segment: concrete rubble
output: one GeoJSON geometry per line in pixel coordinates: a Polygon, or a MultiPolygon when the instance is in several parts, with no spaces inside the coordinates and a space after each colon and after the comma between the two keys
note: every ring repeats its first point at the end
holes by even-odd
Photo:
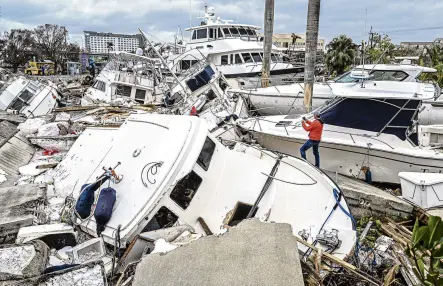
{"type": "Polygon", "coordinates": [[[210,236],[201,238],[165,254],[158,253],[146,256],[137,267],[134,280],[132,286],[151,285],[304,285],[297,247],[297,243],[289,224],[262,223],[257,219],[244,221],[221,236],[210,236]],[[164,274],[167,268],[167,275],[164,274]]]}

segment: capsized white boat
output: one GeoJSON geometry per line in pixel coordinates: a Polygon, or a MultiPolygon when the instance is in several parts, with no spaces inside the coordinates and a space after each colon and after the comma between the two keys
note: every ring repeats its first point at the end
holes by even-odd
{"type": "Polygon", "coordinates": [[[164,92],[168,87],[161,74],[160,63],[159,59],[153,59],[140,55],[124,52],[113,52],[111,55],[111,60],[97,76],[92,86],[86,90],[81,102],[83,106],[101,103],[110,103],[118,99],[122,99],[132,101],[139,104],[150,104],[161,103],[164,92]]]}
{"type": "MultiPolygon", "coordinates": [[[[443,171],[443,154],[440,150],[426,144],[418,144],[423,141],[417,133],[420,128],[416,121],[424,97],[413,92],[408,95],[404,93],[392,94],[383,92],[377,93],[359,93],[344,95],[336,98],[324,106],[318,109],[325,124],[320,145],[321,168],[346,175],[365,179],[365,169],[369,168],[373,181],[393,183],[399,183],[398,172],[434,172],[439,173],[443,171]]],[[[300,148],[308,138],[308,133],[301,126],[302,116],[288,115],[250,118],[238,121],[238,125],[243,130],[249,131],[253,138],[264,147],[276,151],[295,156],[300,156],[300,148]]],[[[307,151],[308,159],[312,160],[312,151],[307,151]]],[[[312,119],[312,113],[305,116],[312,119]]]]}
{"type": "MultiPolygon", "coordinates": [[[[64,160],[56,167],[54,180],[56,191],[68,194],[73,190],[76,197],[82,184],[94,182],[103,172],[102,166],[113,167],[120,163],[115,170],[121,181],[108,181],[102,187],[110,187],[116,190],[117,197],[111,218],[101,235],[107,243],[114,244],[114,239],[119,236],[123,248],[136,235],[142,232],[182,225],[188,225],[197,233],[205,234],[208,230],[215,234],[226,232],[227,228],[248,217],[257,217],[263,221],[290,223],[296,234],[341,258],[347,255],[355,244],[356,235],[350,213],[344,197],[339,188],[328,176],[305,161],[288,156],[280,156],[264,150],[239,144],[232,150],[224,146],[209,133],[207,122],[195,116],[182,116],[142,114],[131,115],[119,129],[89,128],[80,136],[64,160]]],[[[92,235],[96,235],[96,221],[92,217],[80,223],[81,228],[92,235]]],[[[300,250],[307,250],[301,243],[300,250]]]]}
{"type": "Polygon", "coordinates": [[[58,96],[56,85],[50,81],[41,81],[23,76],[15,76],[11,74],[3,74],[4,81],[0,81],[0,110],[14,110],[25,115],[25,116],[30,117],[45,115],[52,111],[56,104],[56,99],[58,96]]]}

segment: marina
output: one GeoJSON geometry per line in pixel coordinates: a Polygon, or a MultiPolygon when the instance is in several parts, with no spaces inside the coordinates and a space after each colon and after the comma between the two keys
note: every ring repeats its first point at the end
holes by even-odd
{"type": "Polygon", "coordinates": [[[320,0],[307,0],[306,33],[277,34],[280,13],[275,13],[275,1],[265,0],[263,21],[252,21],[249,14],[234,21],[220,18],[226,13],[230,18],[229,4],[199,7],[198,17],[189,10],[189,28],[178,27],[173,41],[162,41],[155,35],[154,28],[141,23],[131,35],[84,31],[84,49],[69,43],[66,27],[49,24],[39,26],[32,31],[13,29],[0,40],[0,285],[102,286],[159,285],[441,285],[443,232],[443,102],[441,97],[443,50],[443,39],[423,46],[407,44],[394,45],[389,37],[366,29],[360,46],[355,37],[337,36],[325,46],[325,39],[319,36],[320,0]],[[51,56],[47,43],[50,32],[60,45],[51,56]],[[26,46],[20,55],[15,40],[26,46]]]}

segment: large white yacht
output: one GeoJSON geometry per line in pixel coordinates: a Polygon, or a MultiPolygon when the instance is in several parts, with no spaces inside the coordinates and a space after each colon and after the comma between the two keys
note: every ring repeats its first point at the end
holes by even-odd
{"type": "MultiPolygon", "coordinates": [[[[65,159],[55,170],[54,184],[58,193],[72,193],[77,196],[83,184],[93,183],[103,172],[102,166],[112,166],[119,179],[107,181],[101,188],[113,188],[116,192],[116,200],[111,217],[101,235],[106,243],[113,245],[116,239],[120,238],[121,246],[125,247],[139,233],[168,228],[180,225],[189,227],[199,234],[222,233],[245,218],[256,217],[263,221],[290,223],[295,234],[341,258],[349,254],[355,244],[355,226],[344,197],[339,188],[328,176],[305,161],[288,156],[279,155],[256,147],[237,143],[233,150],[224,146],[208,131],[209,127],[205,121],[195,116],[185,116],[139,114],[131,115],[119,129],[105,128],[87,128],[70,150],[65,159]],[[95,144],[98,140],[104,144],[95,144]]],[[[96,237],[96,221],[94,216],[79,222],[81,229],[96,237]]],[[[300,243],[300,250],[307,251],[300,243]]]]}
{"type": "MultiPolygon", "coordinates": [[[[313,89],[313,109],[320,107],[336,96],[340,96],[344,90],[354,93],[358,90],[359,93],[385,92],[386,93],[409,93],[413,92],[419,95],[424,95],[424,103],[423,110],[420,111],[419,120],[421,124],[443,124],[443,108],[439,98],[441,93],[441,89],[438,85],[430,83],[420,82],[419,76],[424,73],[435,73],[436,69],[412,65],[375,65],[371,65],[361,65],[331,81],[315,83],[313,89]],[[364,89],[360,88],[362,85],[364,89]]],[[[277,85],[266,88],[248,89],[231,89],[229,93],[240,95],[247,99],[256,111],[261,115],[303,114],[305,110],[303,103],[304,95],[304,88],[303,83],[295,83],[287,85],[277,85]]]]}
{"type": "MultiPolygon", "coordinates": [[[[409,94],[400,93],[368,92],[343,94],[319,109],[324,126],[320,147],[321,168],[346,175],[365,179],[365,170],[369,169],[372,174],[372,180],[380,182],[399,183],[398,173],[403,171],[420,172],[432,172],[441,173],[443,169],[443,153],[434,147],[418,143],[423,141],[419,134],[421,129],[417,122],[417,113],[422,107],[423,95],[419,96],[412,90],[409,94]]],[[[242,129],[250,132],[255,140],[266,148],[295,156],[300,156],[300,148],[308,138],[308,133],[301,127],[302,117],[294,115],[280,115],[245,119],[237,123],[242,129]]],[[[309,160],[312,160],[312,152],[307,152],[309,160]]],[[[312,120],[312,114],[304,115],[312,120]]]]}
{"type": "MultiPolygon", "coordinates": [[[[173,72],[180,73],[188,69],[199,60],[206,59],[210,62],[216,65],[219,70],[228,78],[237,77],[249,77],[261,74],[262,69],[263,47],[263,43],[257,33],[260,27],[251,25],[233,23],[227,20],[221,20],[220,17],[216,17],[214,8],[210,7],[205,10],[205,19],[200,26],[192,27],[185,30],[191,32],[191,38],[189,42],[186,46],[186,51],[182,54],[169,56],[167,59],[173,72]]],[[[273,45],[271,57],[271,75],[297,73],[303,71],[303,67],[294,67],[289,63],[284,61],[282,55],[277,48],[273,45]]]]}

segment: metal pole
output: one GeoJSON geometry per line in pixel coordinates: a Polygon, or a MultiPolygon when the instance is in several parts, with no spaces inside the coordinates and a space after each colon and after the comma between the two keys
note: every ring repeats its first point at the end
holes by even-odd
{"type": "Polygon", "coordinates": [[[307,23],[306,29],[305,62],[304,90],[304,105],[307,112],[311,112],[312,108],[312,100],[313,86],[315,78],[315,66],[317,50],[318,34],[319,21],[320,11],[320,0],[309,0],[308,4],[307,23]]]}
{"type": "Polygon", "coordinates": [[[269,87],[270,67],[271,62],[272,42],[273,33],[274,17],[274,0],[265,0],[264,26],[264,50],[262,68],[262,87],[269,87]]]}
{"type": "MultiPolygon", "coordinates": [[[[163,65],[171,74],[177,82],[181,87],[184,93],[187,94],[187,90],[186,89],[182,84],[181,82],[177,77],[174,72],[170,69],[168,65],[162,56],[155,48],[144,32],[140,29],[139,30],[140,32],[144,37],[148,43],[152,48],[152,49],[156,54],[161,61],[163,65]]],[[[186,98],[185,99],[186,101],[186,98]]]]}

